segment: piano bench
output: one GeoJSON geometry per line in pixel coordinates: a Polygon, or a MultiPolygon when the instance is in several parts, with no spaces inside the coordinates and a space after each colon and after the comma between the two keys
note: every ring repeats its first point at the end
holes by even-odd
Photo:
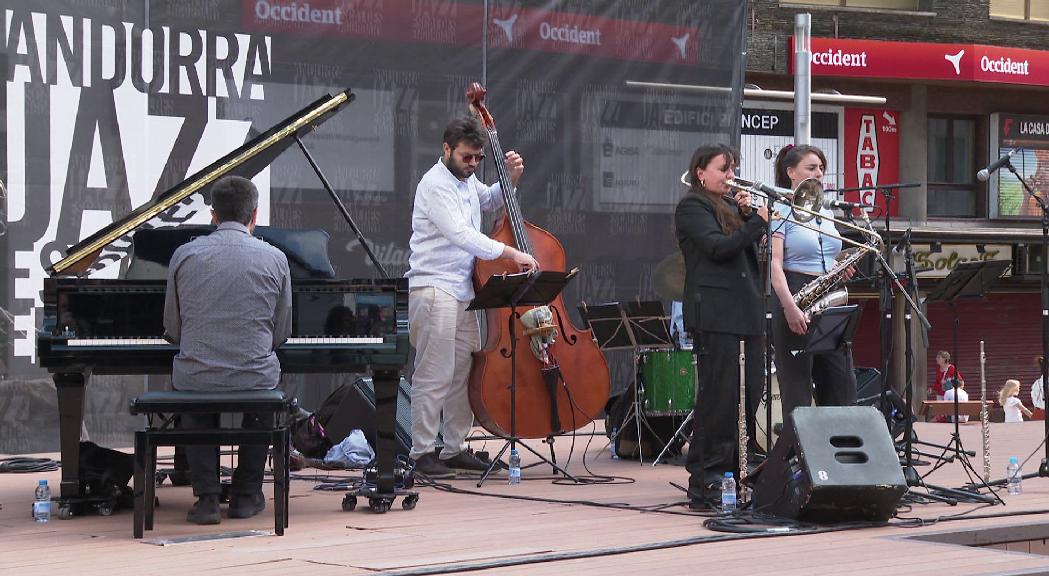
{"type": "Polygon", "coordinates": [[[289,449],[290,440],[287,417],[298,404],[294,398],[287,398],[282,390],[254,390],[222,392],[159,391],[146,393],[130,400],[131,415],[147,415],[146,429],[135,432],[134,479],[134,515],[133,538],[142,538],[144,530],[152,530],[155,501],[157,446],[209,445],[261,445],[272,446],[275,533],[281,536],[288,525],[289,449]],[[274,415],[272,429],[250,429],[221,427],[208,429],[180,429],[173,426],[175,417],[182,414],[212,414],[218,413],[270,413],[274,415]]]}

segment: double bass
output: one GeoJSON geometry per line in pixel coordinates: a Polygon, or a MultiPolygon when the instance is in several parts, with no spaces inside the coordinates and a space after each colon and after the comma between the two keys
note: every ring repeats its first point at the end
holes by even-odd
{"type": "MultiPolygon", "coordinates": [[[[524,339],[520,340],[516,349],[516,370],[511,359],[511,328],[522,334],[521,316],[529,316],[528,310],[510,322],[511,309],[493,309],[486,312],[486,339],[481,350],[474,353],[468,388],[471,407],[479,423],[491,433],[504,436],[514,435],[519,438],[544,438],[560,432],[578,429],[594,420],[603,410],[609,394],[610,378],[608,365],[590,330],[580,330],[571,323],[560,294],[539,314],[551,317],[553,326],[544,325],[554,335],[538,350],[524,339]],[[516,387],[516,427],[511,431],[511,381],[516,387]]],[[[532,255],[538,263],[540,270],[565,271],[565,251],[555,236],[523,219],[492,116],[483,103],[486,91],[479,83],[473,83],[467,91],[467,98],[472,111],[487,131],[505,207],[505,213],[497,223],[490,237],[532,255]]],[[[475,288],[479,288],[492,275],[519,273],[519,267],[510,259],[477,260],[473,277],[475,288]]]]}

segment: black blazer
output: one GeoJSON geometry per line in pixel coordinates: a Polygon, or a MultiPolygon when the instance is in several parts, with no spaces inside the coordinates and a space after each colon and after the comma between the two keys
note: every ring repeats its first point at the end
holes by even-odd
{"type": "Polygon", "coordinates": [[[757,335],[762,333],[762,303],[756,243],[766,231],[765,222],[754,213],[744,219],[744,225],[731,235],[724,235],[716,219],[709,198],[690,192],[678,203],[675,214],[675,227],[678,243],[684,257],[686,271],[683,306],[683,319],[686,330],[716,332],[743,335],[757,335]]]}

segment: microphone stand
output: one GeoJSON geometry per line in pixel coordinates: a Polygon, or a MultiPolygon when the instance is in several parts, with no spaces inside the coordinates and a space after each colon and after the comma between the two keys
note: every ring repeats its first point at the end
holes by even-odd
{"type": "MultiPolygon", "coordinates": [[[[911,393],[910,364],[912,351],[910,342],[912,313],[919,318],[926,330],[931,327],[927,319],[918,307],[911,296],[904,288],[898,276],[881,252],[872,252],[880,268],[878,274],[880,287],[881,329],[881,351],[883,372],[881,408],[892,436],[893,417],[887,405],[888,385],[888,367],[892,341],[892,320],[893,290],[894,286],[904,298],[908,307],[904,320],[908,369],[907,385],[904,391],[905,405],[904,460],[901,464],[908,487],[924,486],[929,490],[913,467],[912,439],[913,433],[913,424],[911,404],[911,393]]],[[[921,496],[953,505],[957,505],[957,499],[930,493],[921,496]]],[[[913,255],[910,250],[909,233],[901,240],[913,263],[913,255]]],[[[885,213],[886,225],[885,235],[887,240],[889,233],[889,211],[886,207],[885,213]]],[[[886,253],[892,250],[892,244],[886,240],[884,244],[886,253]]],[[[886,206],[888,207],[891,193],[886,189],[886,206]]],[[[932,488],[941,491],[941,486],[932,488]]]]}
{"type": "MultiPolygon", "coordinates": [[[[1004,165],[1019,181],[1028,195],[1037,203],[1042,212],[1041,223],[1042,232],[1041,247],[1040,278],[1042,333],[1042,357],[1049,359],[1049,283],[1047,263],[1047,255],[1049,255],[1049,203],[1035,192],[1029,184],[1018,172],[1007,157],[1004,165]]],[[[1045,452],[1038,471],[1038,477],[1049,477],[1049,442],[1043,442],[1045,452]]],[[[1046,398],[1049,390],[1049,361],[1042,361],[1041,366],[1041,371],[1043,398],[1046,398]]],[[[1044,420],[1044,437],[1049,440],[1049,415],[1044,420]]]]}
{"type": "MultiPolygon", "coordinates": [[[[894,306],[892,298],[892,289],[889,283],[886,271],[891,271],[891,267],[884,265],[878,270],[877,281],[879,286],[880,338],[880,358],[882,374],[881,389],[881,395],[879,401],[879,408],[885,417],[891,436],[893,429],[894,418],[888,404],[888,394],[890,387],[889,365],[892,351],[893,339],[892,335],[893,325],[892,319],[894,306]]],[[[891,214],[889,209],[893,195],[893,190],[887,187],[881,190],[885,199],[884,228],[884,238],[883,245],[886,251],[891,250],[891,214]]],[[[904,415],[909,421],[910,413],[904,415]]],[[[911,433],[908,427],[907,434],[911,433]]]]}
{"type": "MultiPolygon", "coordinates": [[[[913,420],[908,413],[906,421],[904,476],[908,486],[921,486],[931,493],[922,496],[946,502],[966,501],[990,504],[1003,503],[996,493],[993,498],[972,491],[956,489],[927,484],[917,473],[913,466],[912,444],[913,440],[913,420]]],[[[901,240],[905,261],[907,275],[909,279],[909,290],[902,293],[908,297],[909,308],[904,315],[905,343],[905,367],[906,373],[905,404],[910,413],[913,399],[913,371],[912,312],[922,318],[921,310],[913,305],[918,293],[918,287],[914,264],[914,257],[911,241],[911,228],[907,232],[901,240]]],[[[975,473],[967,458],[964,450],[959,450],[958,455],[967,470],[975,473]]],[[[957,409],[957,394],[955,394],[955,430],[958,426],[957,409]]],[[[930,327],[926,319],[923,324],[927,331],[930,327]]],[[[960,436],[957,440],[960,448],[960,436]]]]}
{"type": "Polygon", "coordinates": [[[769,219],[766,223],[766,241],[762,249],[765,259],[763,304],[765,357],[764,362],[765,430],[765,444],[766,456],[772,452],[772,418],[773,401],[772,380],[773,344],[772,279],[772,264],[773,210],[777,201],[783,202],[782,199],[774,199],[770,196],[767,204],[769,212],[769,219]]]}

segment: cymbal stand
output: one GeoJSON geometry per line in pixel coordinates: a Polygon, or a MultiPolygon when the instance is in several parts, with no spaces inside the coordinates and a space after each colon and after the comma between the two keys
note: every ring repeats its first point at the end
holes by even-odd
{"type": "Polygon", "coordinates": [[[673,348],[666,322],[670,320],[663,311],[662,304],[656,301],[616,303],[587,306],[584,302],[580,307],[580,312],[584,320],[593,332],[600,348],[604,350],[631,349],[633,353],[634,378],[633,383],[633,399],[627,416],[616,430],[608,431],[614,458],[618,442],[628,426],[634,425],[637,435],[639,460],[644,464],[642,449],[643,428],[659,441],[663,441],[649,423],[643,408],[645,382],[640,376],[642,360],[649,351],[673,348]]]}
{"type": "MultiPolygon", "coordinates": [[[[639,301],[636,306],[636,314],[628,312],[628,308],[633,311],[635,307],[632,302],[620,307],[622,317],[635,348],[635,356],[634,388],[635,396],[632,415],[637,425],[638,451],[639,462],[644,465],[643,456],[641,427],[642,423],[658,442],[662,442],[662,438],[649,423],[643,409],[645,386],[644,378],[639,378],[641,364],[638,360],[647,352],[674,348],[672,341],[668,340],[669,334],[667,324],[670,319],[664,313],[642,315],[642,306],[639,301]],[[647,343],[642,347],[641,342],[647,343]]],[[[673,443],[673,436],[666,444],[660,455],[673,443]]],[[[627,426],[624,421],[624,426],[620,428],[620,435],[627,426]]]]}

